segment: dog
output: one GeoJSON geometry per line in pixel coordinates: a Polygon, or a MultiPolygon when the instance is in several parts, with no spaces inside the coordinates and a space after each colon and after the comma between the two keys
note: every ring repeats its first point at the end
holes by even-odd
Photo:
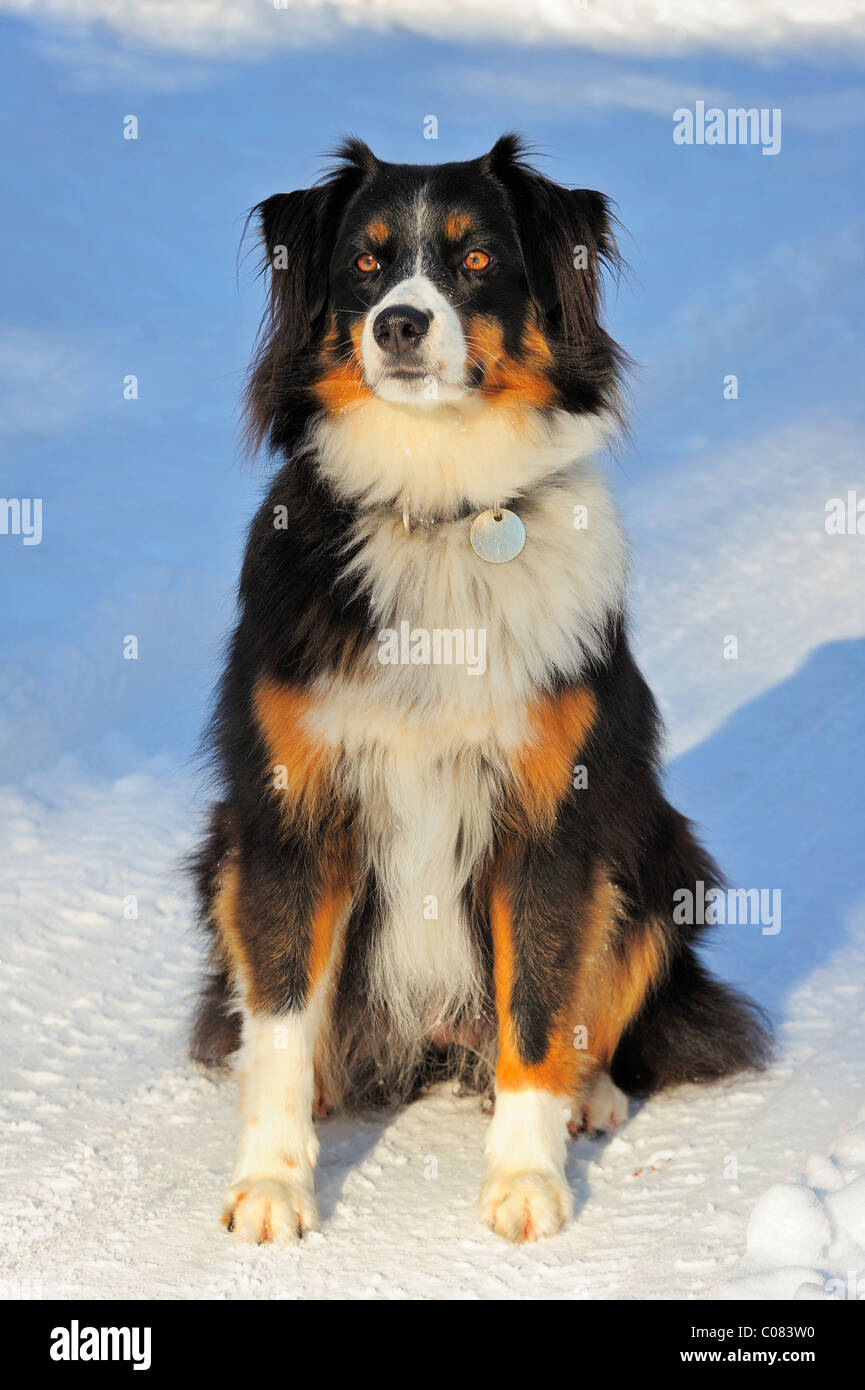
{"type": "Polygon", "coordinates": [[[622,430],[625,357],[600,323],[603,274],[619,265],[613,212],[600,192],[562,188],[533,169],[520,138],[506,134],[480,159],[430,166],[386,163],[353,138],[315,187],[270,197],[255,208],[270,296],[248,382],[247,421],[252,447],[266,445],[282,464],[251,527],[239,587],[239,612],[212,731],[223,791],[195,869],[212,956],[192,1035],[192,1056],[217,1066],[239,1049],[241,1145],[222,1220],[240,1240],[286,1242],[316,1227],[314,1117],[340,1107],[398,1104],[446,1076],[494,1097],[479,1215],[493,1231],[515,1242],[553,1235],[573,1214],[565,1167],[568,1129],[608,1130],[626,1118],[628,1099],[682,1082],[707,1082],[765,1062],[770,1040],[759,1010],[708,974],[694,950],[698,926],[676,922],[674,892],[719,883],[718,871],[659,787],[657,707],[631,656],[625,628],[626,546],[609,494],[591,456],[622,430]]]}

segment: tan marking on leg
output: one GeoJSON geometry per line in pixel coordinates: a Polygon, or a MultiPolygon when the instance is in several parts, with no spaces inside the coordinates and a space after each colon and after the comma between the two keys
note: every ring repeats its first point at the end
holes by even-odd
{"type": "Polygon", "coordinates": [[[590,909],[580,930],[572,989],[566,1004],[551,1020],[547,1054],[539,1064],[526,1064],[519,1053],[511,1011],[514,971],[513,922],[507,892],[499,885],[492,890],[490,919],[493,944],[495,996],[499,1027],[498,1087],[505,1090],[537,1089],[570,1096],[577,1096],[600,1066],[608,1068],[625,1028],[637,1014],[651,988],[661,978],[665,965],[663,934],[651,923],[630,928],[621,945],[617,933],[623,916],[619,894],[599,866],[590,909]],[[574,1047],[576,1028],[586,1027],[588,1047],[574,1047]]]}
{"type": "Polygon", "coordinates": [[[498,1090],[513,1091],[528,1089],[547,1091],[559,1095],[571,1095],[575,1085],[576,1064],[572,1033],[567,1031],[566,1020],[552,1019],[547,1056],[538,1064],[526,1063],[520,1055],[511,1010],[514,975],[513,921],[507,892],[499,886],[492,893],[490,919],[493,944],[493,968],[495,996],[499,1030],[499,1043],[496,1082],[498,1090]]]}
{"type": "MultiPolygon", "coordinates": [[[[212,910],[221,949],[234,985],[244,990],[247,1007],[253,1012],[257,1006],[254,972],[251,968],[243,930],[240,919],[241,869],[236,855],[232,855],[223,868],[220,883],[212,910]]],[[[241,1070],[240,1083],[242,1088],[245,1078],[241,1070]]]]}
{"type": "Polygon", "coordinates": [[[580,946],[576,994],[571,1019],[571,1027],[585,1026],[587,1033],[587,1048],[576,1050],[576,1092],[582,1094],[600,1068],[608,1070],[622,1035],[629,1024],[636,1016],[650,991],[663,976],[666,966],[666,950],[663,933],[654,923],[629,924],[623,941],[618,938],[617,924],[621,922],[623,911],[619,895],[603,871],[599,870],[592,908],[580,946]]]}
{"type": "Polygon", "coordinates": [[[297,687],[265,679],[256,684],[253,703],[256,722],[264,740],[272,763],[272,788],[281,800],[286,817],[292,820],[299,816],[309,823],[317,823],[333,805],[330,778],[332,756],[321,739],[307,732],[305,716],[312,703],[311,696],[297,687]]]}
{"type": "Polygon", "coordinates": [[[572,788],[574,763],[589,738],[596,716],[596,702],[590,690],[582,685],[567,689],[557,696],[544,697],[530,708],[529,717],[532,733],[528,741],[511,760],[511,768],[518,785],[517,793],[506,809],[506,818],[517,829],[551,829],[560,804],[572,788]]]}
{"type": "Polygon", "coordinates": [[[350,890],[342,884],[324,889],[312,921],[309,964],[309,991],[316,990],[332,964],[337,926],[343,917],[350,897],[350,890]]]}

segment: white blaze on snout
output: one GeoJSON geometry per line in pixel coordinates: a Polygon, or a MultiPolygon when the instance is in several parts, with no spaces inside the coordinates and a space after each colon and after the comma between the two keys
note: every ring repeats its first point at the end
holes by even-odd
{"type": "Polygon", "coordinates": [[[396,402],[436,403],[457,400],[465,395],[466,343],[459,317],[448,301],[426,276],[415,274],[399,283],[367,313],[362,336],[361,351],[366,382],[379,398],[396,402]],[[391,375],[395,364],[393,358],[383,351],[375,341],[373,326],[381,311],[396,305],[406,305],[429,315],[430,328],[409,359],[399,365],[423,373],[423,378],[413,381],[391,375]]]}

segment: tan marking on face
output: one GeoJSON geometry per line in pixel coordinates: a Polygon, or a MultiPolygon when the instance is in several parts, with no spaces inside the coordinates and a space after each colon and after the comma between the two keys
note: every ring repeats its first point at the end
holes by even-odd
{"type": "Polygon", "coordinates": [[[368,225],[366,229],[366,235],[371,242],[380,247],[387,241],[389,234],[389,230],[386,223],[381,220],[375,220],[368,225]]]}
{"type": "Polygon", "coordinates": [[[338,342],[335,316],[322,343],[319,360],[323,371],[312,387],[313,391],[329,415],[342,414],[373,398],[373,394],[367,385],[362,365],[361,342],[363,323],[358,319],[353,322],[349,331],[352,346],[349,350],[338,342]]]}
{"type": "Polygon", "coordinates": [[[472,226],[472,219],[466,214],[452,214],[446,218],[444,226],[445,235],[450,241],[457,242],[467,235],[472,226]]]}
{"type": "Polygon", "coordinates": [[[469,358],[473,362],[482,364],[485,370],[483,382],[477,390],[494,404],[527,409],[537,409],[552,404],[555,399],[555,391],[548,375],[554,359],[549,345],[536,324],[527,326],[523,338],[523,350],[518,360],[505,350],[502,325],[488,316],[476,315],[468,321],[466,336],[469,358]]]}
{"type": "Polygon", "coordinates": [[[331,313],[328,324],[328,327],[322,342],[322,347],[325,352],[331,352],[337,347],[337,322],[336,315],[331,313]]]}

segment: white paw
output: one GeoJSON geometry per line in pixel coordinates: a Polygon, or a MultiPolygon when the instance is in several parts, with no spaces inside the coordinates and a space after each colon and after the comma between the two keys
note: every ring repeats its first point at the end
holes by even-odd
{"type": "Polygon", "coordinates": [[[229,1188],[222,1221],[235,1238],[243,1242],[283,1244],[298,1240],[306,1232],[316,1229],[318,1224],[318,1213],[311,1179],[307,1182],[295,1179],[285,1180],[268,1178],[241,1180],[229,1188]]]}
{"type": "Polygon", "coordinates": [[[481,1192],[479,1208],[480,1219],[494,1232],[515,1243],[530,1241],[555,1234],[573,1215],[573,1200],[569,1189],[563,1179],[554,1174],[529,1171],[514,1173],[494,1169],[486,1179],[481,1192]]]}
{"type": "Polygon", "coordinates": [[[625,1094],[615,1085],[607,1072],[602,1071],[597,1074],[579,1105],[575,1109],[568,1127],[572,1135],[584,1131],[589,1133],[613,1131],[628,1118],[629,1103],[625,1094]]]}

